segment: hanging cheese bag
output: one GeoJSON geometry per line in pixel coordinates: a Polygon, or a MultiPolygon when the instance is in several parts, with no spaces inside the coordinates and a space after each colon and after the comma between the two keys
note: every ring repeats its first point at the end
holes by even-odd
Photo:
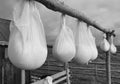
{"type": "Polygon", "coordinates": [[[16,4],[15,9],[13,15],[13,20],[10,25],[10,36],[8,48],[8,56],[11,62],[17,67],[21,69],[27,69],[29,70],[38,68],[43,65],[46,59],[47,55],[47,49],[45,35],[43,25],[41,21],[40,14],[36,6],[34,1],[23,1],[21,4],[19,3],[16,4]],[[22,3],[22,7],[21,5],[22,3]]]}
{"type": "Polygon", "coordinates": [[[106,52],[110,49],[110,45],[108,41],[106,39],[106,35],[104,33],[103,38],[100,44],[101,51],[102,50],[106,52]]]}
{"type": "Polygon", "coordinates": [[[75,37],[76,43],[76,55],[74,59],[77,63],[82,64],[88,64],[88,63],[90,60],[92,56],[92,50],[90,46],[90,39],[88,37],[87,27],[86,23],[82,22],[78,22],[77,27],[78,27],[76,33],[76,37],[75,35],[76,39],[75,37]]]}
{"type": "Polygon", "coordinates": [[[117,49],[113,42],[113,36],[111,36],[111,43],[110,48],[110,52],[114,54],[115,53],[117,52],[117,49]]]}
{"type": "Polygon", "coordinates": [[[91,45],[92,54],[91,61],[96,59],[98,55],[98,52],[95,41],[95,38],[92,34],[90,27],[88,25],[88,38],[91,40],[89,40],[91,44],[90,47],[91,45]]]}
{"type": "Polygon", "coordinates": [[[53,57],[59,60],[60,61],[66,63],[64,62],[68,62],[72,60],[75,55],[76,51],[75,46],[74,37],[73,33],[71,29],[67,27],[65,21],[66,23],[65,19],[65,15],[62,15],[62,27],[59,34],[56,39],[54,44],[53,45],[53,57]]]}

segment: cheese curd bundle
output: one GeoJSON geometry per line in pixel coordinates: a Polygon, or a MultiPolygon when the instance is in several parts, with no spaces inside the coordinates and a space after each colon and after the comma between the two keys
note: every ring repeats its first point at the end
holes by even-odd
{"type": "Polygon", "coordinates": [[[74,59],[77,63],[82,64],[87,64],[91,61],[95,60],[97,58],[98,54],[98,52],[95,41],[95,37],[93,37],[92,33],[90,28],[86,23],[78,21],[77,24],[77,29],[75,38],[76,44],[76,55],[74,59]]]}
{"type": "Polygon", "coordinates": [[[101,51],[102,50],[106,52],[110,49],[110,45],[108,41],[106,40],[106,36],[107,35],[103,34],[103,38],[100,44],[101,51]]]}
{"type": "Polygon", "coordinates": [[[36,6],[34,1],[22,1],[21,3],[17,3],[14,10],[13,17],[13,21],[11,21],[10,28],[10,36],[8,48],[8,56],[11,62],[17,67],[21,69],[26,69],[30,70],[32,69],[36,69],[43,65],[46,59],[47,55],[47,49],[45,35],[43,25],[40,16],[40,14],[36,6]]]}
{"type": "Polygon", "coordinates": [[[117,49],[113,42],[113,36],[111,36],[111,40],[110,49],[111,53],[113,53],[113,54],[117,52],[117,49]]]}
{"type": "Polygon", "coordinates": [[[65,15],[62,15],[62,27],[59,34],[56,39],[54,44],[53,45],[53,57],[60,61],[65,63],[70,61],[74,58],[76,51],[74,37],[72,30],[68,27],[66,26],[65,15]]]}
{"type": "Polygon", "coordinates": [[[92,34],[90,27],[88,25],[88,32],[87,30],[88,34],[88,37],[91,43],[90,47],[91,45],[92,55],[90,60],[92,61],[95,60],[98,56],[98,52],[97,47],[95,42],[95,38],[92,34]]]}

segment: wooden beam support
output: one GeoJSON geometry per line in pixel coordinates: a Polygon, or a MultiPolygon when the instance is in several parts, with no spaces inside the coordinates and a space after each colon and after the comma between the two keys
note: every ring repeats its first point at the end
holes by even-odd
{"type": "MultiPolygon", "coordinates": [[[[110,49],[107,53],[106,51],[106,74],[107,84],[111,84],[111,54],[110,49]]],[[[110,44],[111,44],[111,35],[109,34],[105,35],[107,36],[107,39],[110,44]]]]}
{"type": "Polygon", "coordinates": [[[110,33],[113,32],[109,30],[105,28],[104,28],[98,24],[94,21],[93,21],[84,14],[83,13],[76,10],[70,7],[62,2],[61,2],[58,0],[34,0],[41,3],[49,9],[54,10],[52,11],[57,11],[68,15],[72,17],[77,18],[77,19],[87,23],[88,24],[101,31],[105,33],[110,33]]]}

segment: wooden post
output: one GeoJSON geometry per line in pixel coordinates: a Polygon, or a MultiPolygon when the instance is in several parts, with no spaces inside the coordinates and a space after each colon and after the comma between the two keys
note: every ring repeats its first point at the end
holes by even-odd
{"type": "MultiPolygon", "coordinates": [[[[111,54],[110,49],[107,53],[106,51],[106,72],[107,84],[111,84],[111,54]]],[[[111,35],[110,34],[106,34],[108,42],[111,44],[111,35]]]]}
{"type": "Polygon", "coordinates": [[[29,70],[21,70],[21,84],[30,84],[31,82],[31,75],[29,70]]]}
{"type": "Polygon", "coordinates": [[[25,70],[21,70],[21,84],[25,84],[25,70]]]}
{"type": "Polygon", "coordinates": [[[65,68],[67,76],[67,84],[70,84],[69,73],[69,63],[65,63],[65,68]]]}

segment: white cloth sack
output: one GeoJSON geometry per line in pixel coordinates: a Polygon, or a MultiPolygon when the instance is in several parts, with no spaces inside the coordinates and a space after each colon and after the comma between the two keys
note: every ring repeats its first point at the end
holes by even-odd
{"type": "Polygon", "coordinates": [[[42,66],[46,59],[47,55],[47,49],[45,35],[43,25],[41,21],[40,14],[35,4],[35,2],[31,1],[24,1],[20,4],[21,3],[16,4],[15,9],[13,15],[13,19],[15,20],[11,22],[10,27],[10,36],[8,50],[8,56],[11,62],[17,67],[23,69],[35,69],[40,67],[41,66],[42,66]]]}
{"type": "Polygon", "coordinates": [[[82,64],[88,64],[88,63],[91,59],[93,51],[92,52],[90,38],[88,36],[88,32],[86,23],[82,22],[78,22],[77,26],[78,28],[76,32],[76,37],[75,35],[76,39],[75,37],[76,43],[76,55],[74,59],[77,63],[82,64]]]}
{"type": "Polygon", "coordinates": [[[92,34],[91,29],[91,27],[88,27],[88,32],[87,30],[88,34],[87,33],[89,40],[90,43],[91,41],[91,45],[89,46],[91,46],[92,54],[91,61],[96,59],[98,56],[98,52],[97,47],[95,42],[95,38],[92,34]]]}
{"type": "Polygon", "coordinates": [[[103,34],[103,39],[100,44],[101,51],[102,50],[106,52],[110,49],[110,45],[108,41],[106,40],[106,36],[107,35],[103,34]]]}
{"type": "Polygon", "coordinates": [[[113,54],[117,52],[117,49],[113,42],[113,36],[111,36],[111,40],[110,49],[111,53],[113,53],[113,54]]]}
{"type": "Polygon", "coordinates": [[[62,27],[59,34],[56,39],[54,44],[53,45],[53,56],[57,59],[62,62],[68,62],[72,60],[75,55],[76,51],[75,46],[74,36],[72,30],[68,27],[66,26],[65,17],[66,16],[62,15],[62,27]]]}

